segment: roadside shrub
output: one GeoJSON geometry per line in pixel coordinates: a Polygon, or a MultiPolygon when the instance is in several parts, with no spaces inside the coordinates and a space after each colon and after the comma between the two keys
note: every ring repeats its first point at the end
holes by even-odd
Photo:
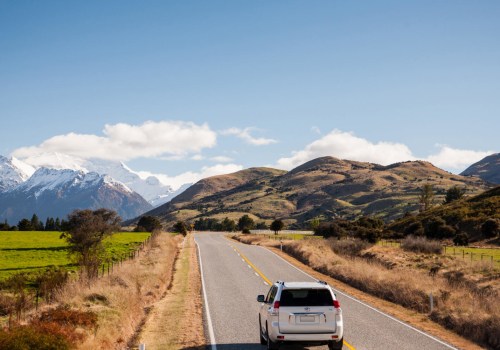
{"type": "Polygon", "coordinates": [[[58,324],[65,325],[78,326],[88,328],[93,328],[97,326],[97,315],[90,311],[85,311],[73,310],[68,307],[60,307],[43,312],[40,317],[38,321],[45,322],[53,322],[58,324]]]}
{"type": "Polygon", "coordinates": [[[249,229],[248,228],[244,228],[242,231],[243,234],[250,234],[251,233],[249,229]]]}
{"type": "Polygon", "coordinates": [[[489,238],[496,237],[500,231],[500,224],[498,220],[490,218],[491,219],[486,220],[481,226],[481,231],[485,236],[489,238]]]}
{"type": "Polygon", "coordinates": [[[401,248],[407,251],[410,251],[418,253],[435,254],[442,254],[442,248],[441,243],[437,241],[433,241],[429,240],[424,237],[407,236],[401,243],[401,248]]]}
{"type": "Polygon", "coordinates": [[[64,336],[60,334],[54,334],[36,325],[31,325],[29,326],[21,326],[12,328],[10,331],[5,331],[0,329],[0,349],[27,350],[35,349],[40,350],[63,350],[70,349],[71,347],[70,343],[66,340],[64,336]]]}
{"type": "Polygon", "coordinates": [[[322,236],[326,238],[333,237],[339,239],[343,238],[347,236],[347,232],[345,229],[335,222],[330,222],[328,223],[320,223],[316,229],[314,230],[314,234],[317,235],[322,236]]]}
{"type": "Polygon", "coordinates": [[[468,236],[466,233],[462,232],[460,233],[459,233],[454,237],[453,242],[456,246],[468,246],[469,242],[468,236]]]}
{"type": "Polygon", "coordinates": [[[457,231],[451,226],[447,225],[445,221],[440,217],[433,217],[426,225],[424,230],[426,238],[439,239],[453,237],[457,231]]]}
{"type": "Polygon", "coordinates": [[[341,255],[354,256],[359,256],[360,252],[372,246],[373,245],[369,243],[360,239],[346,239],[340,240],[332,238],[327,240],[327,243],[332,250],[337,254],[341,255]]]}
{"type": "Polygon", "coordinates": [[[410,235],[419,236],[423,236],[424,234],[424,228],[421,222],[415,222],[406,227],[405,232],[405,234],[410,235]]]}
{"type": "Polygon", "coordinates": [[[50,268],[45,271],[41,273],[39,273],[35,280],[35,285],[39,290],[40,296],[44,297],[46,301],[50,302],[53,301],[56,292],[62,288],[68,280],[68,273],[65,269],[61,268],[50,268]]]}

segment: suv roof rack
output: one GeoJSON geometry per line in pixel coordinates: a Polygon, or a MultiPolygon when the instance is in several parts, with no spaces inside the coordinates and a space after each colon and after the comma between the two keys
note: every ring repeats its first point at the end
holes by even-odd
{"type": "Polygon", "coordinates": [[[284,285],[286,283],[284,281],[278,280],[276,283],[284,285]]]}
{"type": "Polygon", "coordinates": [[[320,280],[317,281],[317,282],[324,285],[327,285],[327,282],[320,280]]]}

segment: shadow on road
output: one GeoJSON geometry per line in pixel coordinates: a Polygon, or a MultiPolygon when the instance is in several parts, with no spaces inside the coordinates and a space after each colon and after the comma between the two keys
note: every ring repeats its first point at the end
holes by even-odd
{"type": "MultiPolygon", "coordinates": [[[[235,350],[239,349],[244,350],[262,350],[266,347],[255,343],[232,343],[230,344],[216,344],[217,350],[235,350]]],[[[186,347],[180,349],[182,350],[211,350],[210,344],[206,346],[194,347],[186,347]]],[[[281,348],[289,350],[303,350],[308,348],[300,346],[292,345],[282,346],[281,348]]]]}

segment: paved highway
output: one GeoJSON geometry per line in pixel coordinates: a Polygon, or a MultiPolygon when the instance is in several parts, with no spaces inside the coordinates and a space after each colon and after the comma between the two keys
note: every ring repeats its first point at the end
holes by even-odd
{"type": "MultiPolygon", "coordinates": [[[[207,336],[211,343],[212,350],[243,349],[263,349],[259,342],[258,323],[259,303],[255,302],[257,294],[266,294],[270,287],[266,281],[310,281],[314,279],[265,248],[257,246],[250,246],[229,240],[220,233],[199,233],[195,235],[200,255],[205,298],[205,313],[207,336]]],[[[437,350],[454,348],[374,309],[368,305],[362,303],[347,295],[336,292],[337,296],[340,301],[344,317],[344,349],[414,350],[418,349],[437,350]]],[[[324,346],[312,349],[328,349],[324,346]]]]}

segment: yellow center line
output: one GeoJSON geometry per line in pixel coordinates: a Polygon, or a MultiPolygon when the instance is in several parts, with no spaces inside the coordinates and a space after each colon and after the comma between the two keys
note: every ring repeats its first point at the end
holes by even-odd
{"type": "Polygon", "coordinates": [[[242,259],[244,259],[247,264],[251,266],[258,275],[266,282],[267,282],[271,287],[273,283],[253,264],[250,260],[235,247],[233,247],[240,255],[242,259]]]}
{"type": "MultiPolygon", "coordinates": [[[[257,267],[237,248],[233,246],[231,246],[239,255],[240,253],[241,258],[245,260],[245,262],[252,267],[257,274],[266,282],[271,286],[274,284],[257,268],[257,267]]],[[[343,340],[343,344],[350,350],[357,350],[345,340],[343,340]]]]}

